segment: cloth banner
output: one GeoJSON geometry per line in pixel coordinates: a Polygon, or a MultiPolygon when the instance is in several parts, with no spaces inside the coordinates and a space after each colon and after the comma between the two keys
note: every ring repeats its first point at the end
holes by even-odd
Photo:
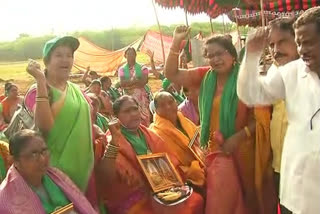
{"type": "Polygon", "coordinates": [[[78,38],[80,45],[74,55],[74,67],[79,70],[86,70],[87,67],[90,66],[90,69],[99,73],[106,73],[110,75],[114,75],[119,66],[124,62],[124,51],[129,47],[133,47],[136,49],[138,48],[142,40],[141,38],[137,40],[131,44],[121,49],[114,51],[107,50],[100,47],[92,43],[82,36],[78,38]]]}
{"type": "MultiPolygon", "coordinates": [[[[154,60],[158,61],[163,63],[163,59],[161,42],[160,33],[153,31],[149,30],[146,34],[143,42],[140,49],[141,52],[146,53],[148,49],[149,51],[150,49],[153,53],[154,51],[154,60]]],[[[169,36],[162,35],[164,46],[165,57],[167,57],[170,50],[171,45],[173,38],[169,36]]]]}

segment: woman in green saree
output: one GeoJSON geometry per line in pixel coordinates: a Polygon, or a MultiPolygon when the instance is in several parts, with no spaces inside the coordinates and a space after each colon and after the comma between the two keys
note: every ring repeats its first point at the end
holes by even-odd
{"type": "Polygon", "coordinates": [[[190,29],[185,26],[178,26],[175,31],[173,41],[164,70],[166,76],[170,81],[191,89],[200,89],[199,100],[199,112],[201,128],[200,141],[202,147],[208,148],[209,152],[206,158],[207,172],[207,194],[206,213],[227,214],[259,213],[257,206],[254,175],[255,171],[255,128],[256,124],[253,118],[252,110],[244,104],[238,99],[236,88],[237,78],[239,67],[237,60],[237,52],[230,39],[224,36],[214,36],[208,39],[204,44],[204,56],[208,61],[210,68],[178,69],[179,48],[182,41],[189,33],[190,29]]]}
{"type": "Polygon", "coordinates": [[[30,60],[26,71],[35,78],[37,88],[35,110],[35,124],[44,136],[49,149],[51,153],[51,165],[61,170],[68,175],[79,188],[83,192],[87,191],[89,182],[94,164],[94,156],[92,134],[92,125],[90,111],[90,106],[86,98],[78,86],[68,81],[69,76],[73,65],[74,53],[79,46],[79,42],[76,38],[65,36],[67,37],[57,37],[51,40],[46,43],[43,50],[44,62],[46,69],[42,71],[38,62],[30,60]]]}

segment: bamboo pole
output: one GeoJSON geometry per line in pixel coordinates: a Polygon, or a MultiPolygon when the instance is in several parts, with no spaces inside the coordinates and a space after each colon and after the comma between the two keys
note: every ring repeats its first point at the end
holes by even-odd
{"type": "Polygon", "coordinates": [[[186,7],[184,8],[185,16],[186,26],[189,27],[188,18],[186,7]]]}
{"type": "MultiPolygon", "coordinates": [[[[266,21],[264,11],[264,7],[263,0],[260,0],[261,13],[262,25],[263,29],[266,25],[266,21]]],[[[263,56],[263,68],[262,73],[265,74],[266,70],[266,58],[265,49],[263,52],[262,58],[263,56]]]]}
{"type": "Polygon", "coordinates": [[[155,3],[154,0],[151,0],[153,5],[155,15],[157,23],[159,29],[161,44],[162,49],[163,63],[165,63],[165,55],[164,46],[162,33],[160,24],[156,9],[155,3]]]}
{"type": "Polygon", "coordinates": [[[226,15],[224,14],[222,14],[223,24],[223,33],[226,34],[225,20],[224,16],[226,15]]]}
{"type": "Polygon", "coordinates": [[[212,35],[213,33],[213,29],[212,18],[210,16],[210,24],[212,35]]]}
{"type": "Polygon", "coordinates": [[[264,11],[264,7],[263,0],[260,0],[261,14],[262,23],[262,27],[265,27],[266,25],[266,23],[264,11]]]}
{"type": "Polygon", "coordinates": [[[234,8],[233,10],[235,18],[236,18],[237,30],[238,37],[239,49],[240,51],[242,48],[241,40],[241,36],[240,32],[238,19],[236,11],[239,11],[239,8],[234,8]]]}

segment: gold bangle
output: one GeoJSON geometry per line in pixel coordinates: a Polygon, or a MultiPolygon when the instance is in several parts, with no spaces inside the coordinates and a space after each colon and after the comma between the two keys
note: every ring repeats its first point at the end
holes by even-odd
{"type": "Polygon", "coordinates": [[[245,125],[244,129],[248,138],[250,138],[251,137],[251,133],[248,127],[246,126],[245,125]]]}
{"type": "Polygon", "coordinates": [[[119,146],[116,146],[110,143],[109,145],[108,143],[108,147],[112,148],[119,149],[119,146]]]}
{"type": "Polygon", "coordinates": [[[44,102],[49,101],[47,98],[36,98],[36,102],[44,102]]]}
{"type": "Polygon", "coordinates": [[[41,98],[46,99],[48,99],[48,96],[37,96],[36,99],[40,98],[41,100],[41,98]]]}
{"type": "Polygon", "coordinates": [[[107,149],[104,153],[102,160],[103,159],[107,158],[110,159],[116,159],[117,155],[118,154],[109,154],[111,153],[107,152],[107,149]]]}

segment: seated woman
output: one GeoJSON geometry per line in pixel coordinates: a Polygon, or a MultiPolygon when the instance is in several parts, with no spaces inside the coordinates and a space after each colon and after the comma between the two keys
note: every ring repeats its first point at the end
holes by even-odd
{"type": "Polygon", "coordinates": [[[104,116],[100,113],[99,112],[101,108],[101,103],[99,99],[96,95],[92,93],[88,93],[87,96],[90,98],[91,102],[92,110],[91,108],[92,122],[95,124],[105,133],[108,129],[108,126],[109,120],[104,116]]]}
{"type": "Polygon", "coordinates": [[[195,125],[180,112],[178,112],[177,105],[173,96],[167,92],[159,92],[154,99],[156,113],[154,117],[154,123],[150,125],[151,130],[158,134],[171,150],[172,154],[179,160],[181,169],[184,173],[185,179],[198,187],[203,187],[205,182],[204,163],[205,156],[199,145],[198,137],[199,131],[195,125]],[[189,146],[192,141],[193,145],[189,146]]]}
{"type": "Polygon", "coordinates": [[[122,95],[120,93],[117,88],[112,87],[112,83],[111,79],[107,76],[104,76],[100,78],[101,86],[103,91],[107,93],[107,94],[111,100],[113,102],[122,95]]]}
{"type": "Polygon", "coordinates": [[[9,148],[14,160],[14,164],[10,168],[5,179],[0,186],[0,213],[10,214],[35,213],[40,214],[51,213],[58,209],[67,205],[73,202],[74,212],[81,214],[95,214],[96,212],[81,192],[76,186],[64,173],[57,169],[49,166],[50,155],[44,139],[39,133],[25,129],[15,134],[10,140],[9,148]]]}
{"type": "Polygon", "coordinates": [[[9,168],[12,162],[10,157],[9,152],[8,144],[5,142],[0,140],[0,185],[6,176],[7,171],[9,168]]]}
{"type": "Polygon", "coordinates": [[[108,208],[109,213],[121,214],[125,214],[137,213],[141,214],[152,213],[173,213],[177,214],[182,213],[186,214],[197,213],[203,213],[203,200],[201,196],[195,192],[184,202],[175,206],[164,206],[155,201],[152,197],[151,190],[136,157],[138,155],[144,155],[152,153],[167,152],[172,162],[176,167],[178,162],[173,156],[169,154],[165,144],[157,135],[142,125],[141,124],[141,115],[139,111],[139,106],[136,100],[129,96],[124,96],[115,101],[113,108],[115,114],[119,120],[114,123],[109,125],[110,132],[108,138],[112,138],[109,142],[104,156],[97,169],[97,179],[100,192],[108,208]]]}
{"type": "Polygon", "coordinates": [[[107,116],[109,116],[113,114],[112,111],[112,104],[111,100],[106,92],[102,90],[102,86],[101,82],[97,79],[95,80],[93,80],[87,90],[86,89],[87,93],[92,93],[96,95],[99,100],[100,104],[101,102],[101,107],[99,111],[101,113],[107,116]]]}
{"type": "Polygon", "coordinates": [[[14,114],[17,109],[19,104],[22,104],[23,100],[23,98],[19,96],[18,87],[14,84],[7,84],[5,89],[5,93],[7,97],[5,98],[1,101],[2,109],[2,115],[4,119],[5,122],[9,124],[14,114]]]}

